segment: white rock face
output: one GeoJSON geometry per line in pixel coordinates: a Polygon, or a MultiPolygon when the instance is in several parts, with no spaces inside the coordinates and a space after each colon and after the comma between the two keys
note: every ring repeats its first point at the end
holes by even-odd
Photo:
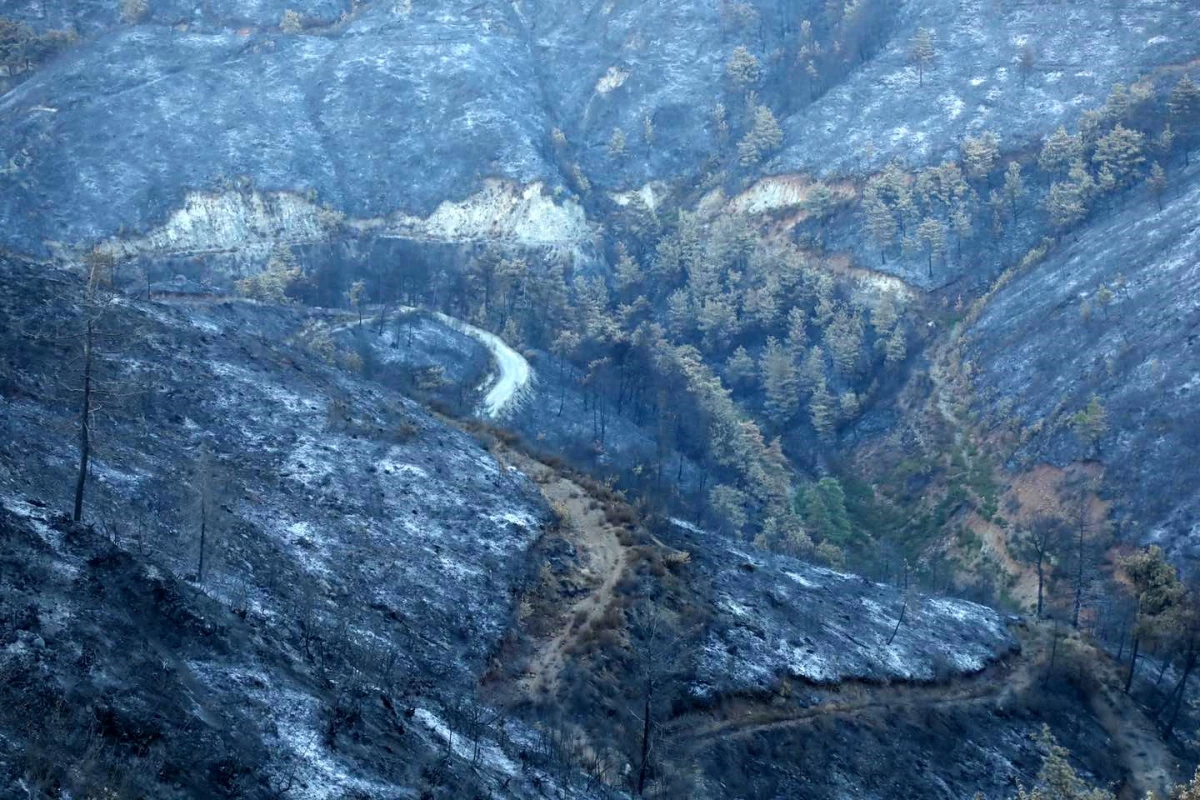
{"type": "Polygon", "coordinates": [[[231,191],[223,193],[192,192],[188,194],[182,206],[171,213],[163,224],[143,236],[123,241],[115,241],[106,245],[110,251],[123,256],[143,255],[162,256],[243,252],[249,259],[259,254],[265,257],[276,244],[304,244],[327,239],[341,222],[341,215],[323,208],[296,194],[284,192],[272,193],[231,191]]]}
{"type": "MultiPolygon", "coordinates": [[[[487,180],[482,190],[461,201],[446,201],[440,204],[430,216],[424,218],[407,215],[396,215],[381,225],[379,233],[425,240],[451,242],[487,240],[496,240],[531,246],[552,245],[576,245],[591,239],[593,234],[583,209],[572,197],[559,203],[539,181],[523,187],[508,181],[487,180]]],[[[375,227],[370,223],[364,223],[364,227],[375,227]]]]}
{"type": "Polygon", "coordinates": [[[239,263],[252,268],[264,264],[273,248],[280,245],[302,245],[328,241],[343,230],[424,241],[445,243],[496,241],[531,247],[551,246],[578,249],[590,242],[595,234],[581,206],[573,198],[558,203],[539,182],[524,186],[496,180],[486,182],[483,190],[461,201],[443,201],[429,217],[397,215],[386,220],[370,219],[346,220],[344,216],[290,192],[265,193],[261,192],[189,193],[182,207],[171,212],[164,223],[140,237],[106,242],[102,248],[122,257],[144,256],[159,257],[229,254],[239,263]]]}
{"type": "Polygon", "coordinates": [[[762,178],[729,202],[727,209],[733,213],[748,214],[760,214],[798,209],[808,202],[812,196],[813,182],[797,175],[781,175],[762,178]]]}

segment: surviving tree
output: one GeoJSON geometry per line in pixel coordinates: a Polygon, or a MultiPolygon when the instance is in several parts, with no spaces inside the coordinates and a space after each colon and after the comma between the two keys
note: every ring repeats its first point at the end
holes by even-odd
{"type": "Polygon", "coordinates": [[[764,105],[758,105],[753,109],[752,126],[737,146],[740,165],[746,167],[752,166],[780,147],[783,138],[782,131],[771,109],[764,105]]]}
{"type": "Polygon", "coordinates": [[[1124,558],[1121,565],[1131,585],[1136,607],[1131,659],[1124,687],[1125,693],[1129,693],[1135,676],[1140,644],[1144,638],[1155,635],[1162,628],[1170,613],[1183,599],[1184,589],[1173,566],[1168,563],[1162,550],[1157,545],[1124,558]]]}
{"type": "Polygon", "coordinates": [[[911,39],[909,49],[909,60],[918,69],[919,86],[923,86],[924,74],[932,65],[936,55],[932,33],[927,28],[920,28],[911,39]]]}
{"type": "Polygon", "coordinates": [[[1174,87],[1168,99],[1168,110],[1175,135],[1183,147],[1186,165],[1189,151],[1200,135],[1200,88],[1186,73],[1174,87]]]}
{"type": "Polygon", "coordinates": [[[1098,396],[1094,393],[1090,399],[1087,406],[1074,414],[1070,420],[1073,428],[1079,438],[1089,443],[1094,450],[1099,451],[1100,441],[1108,427],[1107,420],[1107,414],[1098,396]]]}

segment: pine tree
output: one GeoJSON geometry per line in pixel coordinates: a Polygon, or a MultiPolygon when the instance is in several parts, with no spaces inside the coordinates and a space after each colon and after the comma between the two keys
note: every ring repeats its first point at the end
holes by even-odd
{"type": "Polygon", "coordinates": [[[613,131],[608,144],[608,151],[610,158],[616,160],[622,158],[626,153],[626,136],[623,130],[616,127],[613,131]]]}
{"type": "Polygon", "coordinates": [[[804,309],[798,306],[792,308],[788,314],[788,331],[786,339],[786,345],[789,353],[796,363],[801,363],[808,340],[807,328],[808,316],[804,309]]]}
{"type": "Polygon", "coordinates": [[[576,275],[573,288],[574,300],[573,304],[576,317],[576,328],[582,337],[601,341],[607,338],[611,330],[615,327],[608,313],[608,295],[603,279],[599,277],[588,279],[580,275],[576,275]]]}
{"type": "Polygon", "coordinates": [[[726,363],[726,374],[732,386],[741,389],[745,389],[751,386],[758,374],[758,368],[753,358],[743,346],[739,346],[730,357],[726,363]]]}
{"type": "Polygon", "coordinates": [[[1121,564],[1132,588],[1136,606],[1131,659],[1124,688],[1125,693],[1129,693],[1134,679],[1140,642],[1144,639],[1159,634],[1170,622],[1170,614],[1184,598],[1185,590],[1175,569],[1167,560],[1161,548],[1153,546],[1133,554],[1122,560],[1121,564]]]}
{"type": "Polygon", "coordinates": [[[898,231],[898,227],[894,214],[887,204],[878,193],[869,187],[864,196],[863,205],[867,230],[868,234],[880,252],[882,262],[886,264],[886,251],[894,245],[898,231]]]}
{"type": "Polygon", "coordinates": [[[931,217],[926,217],[917,228],[917,240],[926,250],[929,278],[933,277],[933,265],[935,258],[943,258],[946,251],[946,232],[944,224],[940,221],[931,217]]]}
{"type": "Polygon", "coordinates": [[[765,408],[768,416],[776,425],[781,427],[790,419],[797,409],[799,398],[797,374],[791,354],[780,343],[775,337],[769,337],[760,364],[761,380],[765,395],[765,408]]]}
{"type": "Polygon", "coordinates": [[[717,136],[718,142],[723,145],[728,142],[730,133],[730,127],[726,107],[722,102],[718,102],[714,107],[712,113],[713,123],[717,136]]]}
{"type": "Polygon", "coordinates": [[[816,391],[818,387],[823,385],[825,381],[825,371],[824,354],[821,346],[815,346],[810,350],[803,363],[799,377],[800,385],[806,394],[810,395],[816,391]]]}
{"type": "Polygon", "coordinates": [[[1077,435],[1089,442],[1098,451],[1100,440],[1107,430],[1107,413],[1100,401],[1098,395],[1093,394],[1085,408],[1075,413],[1071,418],[1071,423],[1077,435]]]}
{"type": "Polygon", "coordinates": [[[991,212],[991,224],[990,228],[993,238],[999,238],[1003,233],[1005,224],[1009,211],[1009,203],[1001,190],[994,189],[989,193],[988,206],[991,212]]]}
{"type": "Polygon", "coordinates": [[[1097,140],[1093,160],[1102,170],[1106,168],[1111,172],[1117,188],[1123,187],[1135,180],[1138,168],[1145,162],[1144,148],[1145,138],[1141,132],[1128,129],[1118,123],[1111,132],[1097,140]]]}
{"type": "Polygon", "coordinates": [[[668,329],[675,340],[680,342],[686,341],[695,327],[695,312],[691,296],[685,289],[677,289],[668,297],[667,320],[668,329]]]}
{"type": "Polygon", "coordinates": [[[826,328],[825,339],[835,363],[843,375],[850,375],[854,373],[861,357],[863,338],[863,321],[861,315],[842,306],[835,314],[831,324],[826,328]]]}
{"type": "Polygon", "coordinates": [[[1050,173],[1063,172],[1081,155],[1081,144],[1078,137],[1068,134],[1065,127],[1060,127],[1046,139],[1039,157],[1039,167],[1044,171],[1050,173]]]}
{"type": "Polygon", "coordinates": [[[1151,195],[1155,198],[1159,211],[1163,210],[1163,201],[1168,185],[1166,173],[1160,163],[1156,162],[1152,166],[1146,182],[1151,195]]]}
{"type": "MultiPolygon", "coordinates": [[[[303,19],[299,13],[292,9],[288,9],[283,12],[280,24],[280,30],[284,33],[293,34],[303,32],[303,19]]],[[[124,0],[124,4],[135,4],[140,2],[144,8],[146,0],[124,0]]]]}
{"type": "Polygon", "coordinates": [[[1173,89],[1168,99],[1168,108],[1172,126],[1184,149],[1186,164],[1189,150],[1200,136],[1200,88],[1186,73],[1173,89]]]}
{"type": "Polygon", "coordinates": [[[924,72],[931,67],[936,55],[932,34],[928,29],[920,28],[910,41],[909,52],[909,61],[918,69],[919,85],[923,87],[924,72]]]}
{"type": "Polygon", "coordinates": [[[1171,800],[1200,800],[1200,768],[1198,768],[1190,783],[1177,786],[1171,796],[1171,800]]]}
{"type": "Polygon", "coordinates": [[[1130,95],[1127,87],[1121,83],[1117,83],[1112,86],[1104,108],[1104,113],[1112,122],[1117,123],[1125,120],[1129,113],[1131,105],[1130,95]]]}
{"type": "Polygon", "coordinates": [[[1169,123],[1167,123],[1156,139],[1153,147],[1166,163],[1169,164],[1176,137],[1173,129],[1169,123]]]}
{"type": "Polygon", "coordinates": [[[1026,191],[1020,164],[1016,161],[1010,161],[1005,174],[1004,187],[1004,194],[1010,205],[1014,220],[1018,220],[1018,204],[1025,195],[1026,191]]]}
{"type": "Polygon", "coordinates": [[[1073,162],[1068,173],[1068,177],[1085,208],[1089,208],[1097,193],[1097,185],[1083,160],[1073,162]]]}
{"type": "Polygon", "coordinates": [[[1081,114],[1077,127],[1079,140],[1081,146],[1080,157],[1085,159],[1094,147],[1096,142],[1108,128],[1108,121],[1103,109],[1091,109],[1081,114]]]}
{"type": "Polygon", "coordinates": [[[962,161],[968,177],[974,180],[987,179],[999,158],[999,148],[998,141],[995,135],[989,132],[984,132],[980,137],[969,137],[962,143],[962,161]]]}
{"type": "Polygon", "coordinates": [[[830,438],[834,432],[835,422],[834,401],[822,379],[813,392],[809,402],[810,419],[813,427],[821,438],[826,439],[830,438]]]}
{"type": "Polygon", "coordinates": [[[752,166],[780,147],[783,139],[782,131],[772,111],[766,105],[757,105],[754,110],[752,127],[738,144],[739,163],[744,167],[752,166]]]}
{"type": "Polygon", "coordinates": [[[1036,738],[1046,753],[1042,766],[1037,776],[1038,786],[1031,792],[1027,792],[1024,787],[1018,786],[1018,800],[1115,800],[1114,794],[1098,789],[1090,789],[1078,776],[1070,763],[1068,750],[1058,745],[1048,726],[1044,725],[1041,734],[1036,738]]]}
{"type": "Polygon", "coordinates": [[[286,293],[303,275],[289,246],[279,244],[272,252],[264,270],[237,281],[235,285],[238,293],[245,297],[262,302],[280,304],[288,304],[294,302],[286,293]]]}
{"type": "Polygon", "coordinates": [[[726,66],[726,73],[735,87],[744,91],[751,89],[758,84],[761,77],[761,69],[759,61],[745,46],[739,45],[734,50],[726,66]]]}
{"type": "Polygon", "coordinates": [[[570,293],[565,274],[565,267],[562,259],[554,257],[547,260],[544,270],[533,279],[530,285],[530,305],[542,327],[541,335],[546,339],[565,326],[569,313],[570,293]]]}
{"type": "Polygon", "coordinates": [[[779,289],[778,280],[773,276],[769,276],[763,285],[748,289],[743,296],[742,305],[742,315],[748,329],[755,327],[769,329],[774,326],[778,315],[778,301],[779,289]]]}
{"type": "Polygon", "coordinates": [[[885,292],[871,313],[871,326],[877,339],[881,340],[890,335],[899,318],[894,299],[892,294],[885,292]]]}
{"type": "Polygon", "coordinates": [[[1073,182],[1056,182],[1051,186],[1045,202],[1045,208],[1055,229],[1061,233],[1071,228],[1086,216],[1086,209],[1082,202],[1078,188],[1073,182]]]}
{"type": "Polygon", "coordinates": [[[718,484],[709,491],[709,507],[715,518],[726,534],[738,535],[748,522],[746,507],[748,499],[745,493],[731,486],[724,484],[718,484]]]}
{"type": "Polygon", "coordinates": [[[732,338],[740,331],[735,300],[726,294],[717,293],[700,301],[696,312],[696,323],[704,338],[704,344],[708,352],[716,352],[724,349],[732,338]]]}
{"type": "Polygon", "coordinates": [[[617,290],[624,295],[628,296],[640,285],[643,278],[641,267],[630,255],[626,246],[622,242],[617,249],[618,258],[615,273],[615,281],[617,290]]]}

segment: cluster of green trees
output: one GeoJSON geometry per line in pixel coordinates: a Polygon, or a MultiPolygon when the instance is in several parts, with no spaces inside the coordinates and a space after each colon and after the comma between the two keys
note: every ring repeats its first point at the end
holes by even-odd
{"type": "MultiPolygon", "coordinates": [[[[1050,226],[1059,234],[1074,228],[1109,198],[1142,181],[1160,202],[1168,188],[1168,171],[1177,152],[1187,153],[1200,139],[1200,90],[1186,74],[1178,80],[1163,103],[1150,79],[1142,79],[1129,86],[1115,84],[1104,106],[1084,113],[1074,134],[1061,127],[1046,139],[1036,159],[1001,159],[998,137],[988,132],[964,140],[959,159],[913,172],[894,162],[868,180],[862,195],[863,238],[873,243],[884,263],[893,254],[924,257],[931,278],[935,265],[948,259],[952,250],[961,261],[965,244],[986,230],[997,239],[1028,210],[1043,210],[1050,226]],[[1043,198],[1034,206],[1032,187],[1047,187],[1043,198]]],[[[921,42],[913,48],[926,53],[921,42]]]]}
{"type": "Polygon", "coordinates": [[[736,216],[719,217],[707,225],[686,210],[667,220],[645,208],[625,213],[624,240],[616,244],[616,265],[611,282],[599,276],[571,275],[555,258],[539,263],[493,251],[482,253],[445,299],[455,312],[501,334],[511,343],[549,351],[556,356],[558,373],[577,382],[584,399],[580,412],[591,415],[597,447],[603,448],[612,414],[624,415],[656,431],[662,457],[652,472],[659,483],[671,470],[665,459],[674,452],[681,461],[674,470],[678,479],[684,456],[702,467],[702,488],[715,521],[732,533],[757,529],[759,541],[795,552],[810,552],[815,543],[804,532],[790,497],[785,440],[801,429],[828,440],[841,425],[856,418],[882,372],[896,369],[907,354],[907,333],[894,299],[886,296],[870,307],[836,279],[832,271],[794,247],[766,242],[749,220],[736,216]]]}
{"type": "Polygon", "coordinates": [[[1165,735],[1170,736],[1176,725],[1185,700],[1189,680],[1200,660],[1200,587],[1185,584],[1160,548],[1153,546],[1125,557],[1120,564],[1133,605],[1129,630],[1131,639],[1130,661],[1124,689],[1127,694],[1131,691],[1137,671],[1139,655],[1145,642],[1152,643],[1160,665],[1155,687],[1160,686],[1167,667],[1174,662],[1178,670],[1178,677],[1174,687],[1158,700],[1153,716],[1163,720],[1165,735]]]}
{"type": "MultiPolygon", "coordinates": [[[[612,415],[624,415],[657,433],[660,459],[650,472],[658,484],[682,476],[684,458],[701,467],[701,490],[714,522],[732,533],[751,533],[764,545],[804,554],[838,538],[821,524],[807,523],[791,497],[787,458],[803,430],[825,441],[860,414],[881,381],[907,359],[911,329],[891,297],[868,304],[848,289],[816,252],[765,238],[754,220],[731,213],[707,219],[685,210],[649,207],[636,196],[611,214],[613,275],[581,274],[559,257],[535,259],[489,248],[477,254],[466,273],[432,272],[404,278],[409,301],[430,301],[501,335],[514,344],[553,353],[559,376],[579,387],[583,406],[569,410],[561,399],[558,412],[588,415],[598,451],[604,449],[612,415]]],[[[1161,161],[1169,167],[1171,147],[1195,132],[1194,87],[1185,77],[1159,109],[1148,81],[1115,88],[1103,109],[1085,115],[1078,133],[1055,132],[1034,164],[1002,159],[998,138],[986,132],[963,141],[959,160],[912,172],[894,163],[863,183],[860,200],[868,235],[885,259],[893,253],[920,253],[931,272],[936,264],[963,253],[986,226],[997,237],[1008,224],[1042,208],[1053,222],[1064,214],[1060,201],[1086,198],[1089,204],[1146,177],[1146,155],[1153,140],[1161,161]],[[1034,202],[1034,186],[1047,186],[1044,201],[1034,202]]],[[[748,48],[738,47],[726,66],[730,86],[755,110],[764,68],[748,48]]],[[[750,113],[735,126],[744,129],[742,153],[760,152],[750,113]]],[[[398,302],[382,279],[366,292],[377,302],[398,302]]],[[[281,262],[256,291],[272,291],[275,274],[291,274],[281,262]]],[[[1091,412],[1076,425],[1083,437],[1096,429],[1091,412]]],[[[624,152],[625,137],[614,137],[613,153],[624,152]]],[[[826,202],[819,214],[838,210],[826,202]]]]}
{"type": "MultiPolygon", "coordinates": [[[[787,243],[767,240],[750,218],[726,215],[709,220],[685,211],[653,211],[636,201],[617,217],[613,275],[587,274],[557,256],[535,257],[494,248],[480,249],[464,270],[419,264],[400,272],[389,266],[342,292],[354,308],[382,304],[384,316],[400,304],[428,304],[500,334],[513,345],[550,354],[549,370],[563,384],[556,412],[590,420],[596,453],[606,448],[612,419],[620,415],[655,435],[658,457],[640,473],[662,492],[695,492],[713,523],[733,535],[749,535],[765,546],[840,561],[838,534],[805,518],[824,519],[813,503],[797,505],[787,449],[835,436],[839,427],[855,419],[884,374],[896,374],[908,351],[908,329],[894,297],[867,302],[820,260],[787,243]]],[[[276,302],[315,291],[326,278],[301,274],[289,254],[279,250],[263,272],[238,283],[244,296],[276,302]]]]}
{"type": "Polygon", "coordinates": [[[0,17],[0,90],[5,89],[5,78],[15,78],[34,69],[40,64],[78,40],[74,30],[51,30],[39,35],[23,22],[0,17]]]}
{"type": "MultiPolygon", "coordinates": [[[[734,213],[708,216],[662,205],[653,209],[637,195],[607,209],[612,275],[581,272],[565,257],[525,255],[489,247],[476,253],[465,272],[419,265],[402,273],[379,274],[355,290],[354,304],[431,304],[500,334],[512,344],[550,353],[563,387],[557,411],[590,418],[597,453],[604,450],[613,416],[624,416],[656,434],[659,457],[647,472],[658,486],[682,486],[685,460],[700,467],[699,488],[713,522],[733,534],[749,534],[763,545],[808,555],[823,544],[831,561],[846,536],[796,500],[788,465],[816,442],[831,442],[840,428],[852,422],[908,357],[913,328],[891,296],[868,302],[839,278],[820,252],[764,235],[756,219],[734,213]],[[575,384],[582,404],[567,408],[567,384],[575,384]]],[[[999,138],[985,131],[963,141],[958,159],[916,171],[893,162],[858,186],[857,211],[882,260],[901,255],[921,257],[931,276],[938,263],[970,257],[974,241],[1039,212],[1059,231],[1079,223],[1104,198],[1144,180],[1162,197],[1173,154],[1200,135],[1200,92],[1185,75],[1162,101],[1149,79],[1114,87],[1104,107],[1084,115],[1075,134],[1061,129],[1049,137],[1037,158],[1002,159],[999,138]]],[[[726,65],[727,97],[714,111],[714,123],[728,145],[729,165],[752,166],[778,148],[782,138],[777,120],[758,94],[779,59],[764,52],[768,38],[753,6],[724,3],[728,29],[751,43],[735,47],[726,65]]],[[[882,10],[863,0],[832,4],[821,20],[804,21],[785,39],[809,74],[853,37],[866,42],[882,10]]],[[[316,288],[285,254],[275,254],[267,271],[238,285],[246,295],[272,301],[316,288]]],[[[566,135],[556,128],[551,138],[566,171],[590,202],[609,202],[590,194],[591,182],[571,159],[566,135]]],[[[923,72],[935,61],[932,35],[917,34],[910,54],[923,72]]],[[[1098,440],[1103,410],[1089,407],[1075,424],[1081,436],[1098,440]]],[[[844,210],[825,187],[809,210],[818,219],[844,210]]],[[[617,129],[607,145],[612,158],[627,158],[630,139],[617,129]]],[[[654,142],[653,119],[646,117],[642,139],[654,142]]]]}

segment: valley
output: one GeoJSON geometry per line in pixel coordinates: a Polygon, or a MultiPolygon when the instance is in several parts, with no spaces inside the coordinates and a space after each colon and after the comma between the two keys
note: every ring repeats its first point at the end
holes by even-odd
{"type": "Polygon", "coordinates": [[[16,0],[0,8],[0,799],[704,800],[1192,800],[1200,795],[1200,483],[1200,304],[1200,6],[1189,0],[1002,2],[998,0],[246,0],[16,0]]]}

